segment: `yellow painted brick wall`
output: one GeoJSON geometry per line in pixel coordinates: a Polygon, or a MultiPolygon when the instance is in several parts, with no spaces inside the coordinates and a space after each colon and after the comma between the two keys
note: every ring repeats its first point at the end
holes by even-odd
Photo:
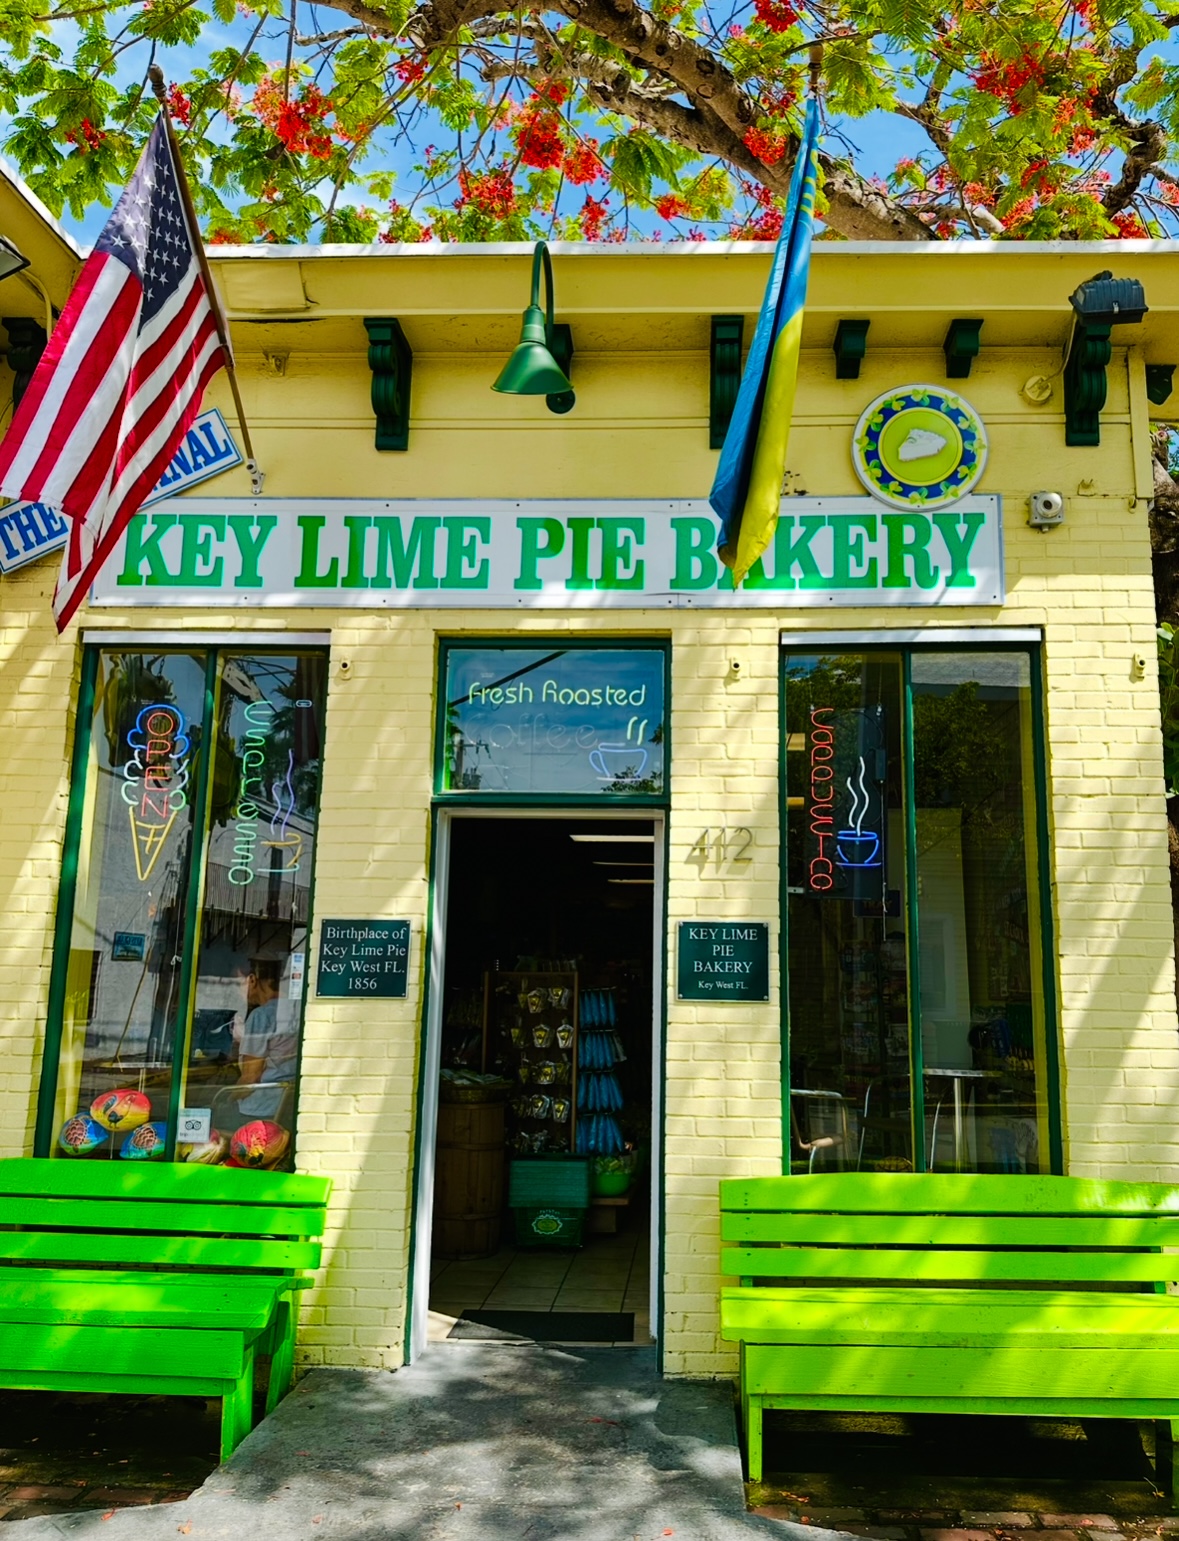
{"type": "MultiPolygon", "coordinates": [[[[93,610],[81,625],[104,630],[330,631],[332,652],[315,892],[316,916],[406,917],[414,924],[410,984],[405,1001],[308,1000],[298,1140],[300,1165],[335,1179],[325,1276],[306,1304],[302,1362],[394,1366],[401,1362],[406,1322],[416,1096],[422,1020],[437,637],[461,632],[670,636],[673,645],[666,1075],[666,1365],[672,1374],[730,1375],[736,1358],[718,1336],[717,1184],[721,1177],[780,1170],[778,692],[779,630],[1008,625],[1044,627],[1067,1170],[1175,1180],[1179,1069],[1148,541],[1130,421],[1144,425],[1125,353],[1115,356],[1100,450],[1064,451],[1060,395],[1037,412],[1018,395],[1025,377],[1057,368],[1052,350],[986,350],[964,392],[986,420],[993,453],[983,489],[1005,496],[1008,602],[1003,608],[850,611],[470,612],[93,610]],[[681,919],[764,919],[771,924],[771,999],[763,1005],[682,1005],[674,999],[674,929],[681,919]],[[1023,524],[1027,492],[1045,486],[1069,496],[1066,528],[1040,536],[1023,524]],[[699,849],[700,832],[729,825],[753,831],[745,864],[699,849]],[[1134,679],[1133,653],[1146,656],[1145,677],[1134,679]]],[[[244,364],[255,432],[270,448],[268,495],[699,496],[710,482],[705,355],[680,353],[632,364],[644,412],[623,414],[630,361],[579,359],[577,420],[549,419],[487,393],[485,357],[415,359],[423,418],[410,456],[377,456],[356,375],[336,383],[301,356],[283,381],[244,364]]],[[[29,1149],[66,799],[66,758],[79,659],[76,629],[59,642],[47,613],[52,561],[3,582],[0,874],[6,930],[0,956],[2,1151],[29,1149]]],[[[897,381],[943,377],[940,353],[870,354],[860,382],[835,383],[828,352],[806,354],[790,465],[809,493],[858,494],[847,457],[851,428],[865,403],[897,381]]],[[[244,473],[231,473],[209,491],[245,493],[244,473]]]]}

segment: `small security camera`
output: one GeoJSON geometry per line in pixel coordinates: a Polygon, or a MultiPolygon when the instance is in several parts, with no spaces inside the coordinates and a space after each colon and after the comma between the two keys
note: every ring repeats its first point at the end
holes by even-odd
{"type": "Polygon", "coordinates": [[[735,659],[731,661],[730,666],[731,672],[735,675],[740,674],[742,666],[740,661],[735,659]]]}
{"type": "Polygon", "coordinates": [[[1045,530],[1063,524],[1065,516],[1065,502],[1061,493],[1047,491],[1040,491],[1030,494],[1028,523],[1033,529],[1045,530]]]}
{"type": "Polygon", "coordinates": [[[347,660],[342,660],[339,665],[339,668],[341,675],[346,676],[351,672],[351,663],[347,660]]]}

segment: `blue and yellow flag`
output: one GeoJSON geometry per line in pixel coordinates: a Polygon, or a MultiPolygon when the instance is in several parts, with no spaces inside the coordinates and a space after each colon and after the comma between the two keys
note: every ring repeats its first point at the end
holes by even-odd
{"type": "Polygon", "coordinates": [[[721,560],[733,570],[733,583],[738,586],[772,540],[777,523],[796,386],[818,176],[818,101],[808,100],[803,134],[790,188],[788,205],[759,319],[708,501],[722,523],[718,543],[721,560]]]}

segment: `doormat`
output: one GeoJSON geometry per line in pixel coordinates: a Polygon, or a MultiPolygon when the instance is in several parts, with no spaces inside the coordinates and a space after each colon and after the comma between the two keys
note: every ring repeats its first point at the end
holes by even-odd
{"type": "Polygon", "coordinates": [[[634,1333],[634,1312],[611,1313],[603,1312],[500,1310],[465,1310],[448,1335],[450,1339],[475,1341],[622,1342],[632,1341],[634,1333]]]}

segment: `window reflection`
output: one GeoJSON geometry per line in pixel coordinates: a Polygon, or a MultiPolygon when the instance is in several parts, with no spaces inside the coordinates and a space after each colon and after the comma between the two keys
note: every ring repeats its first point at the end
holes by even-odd
{"type": "Polygon", "coordinates": [[[287,1166],[291,1161],[321,751],[326,659],[322,654],[220,654],[211,691],[208,656],[193,652],[146,654],[109,651],[98,658],[61,1045],[56,1071],[54,1154],[99,1158],[160,1158],[176,1117],[177,1158],[228,1165],[287,1166]],[[201,816],[200,915],[191,914],[193,836],[201,816]],[[188,985],[184,959],[192,948],[198,960],[188,985]],[[207,809],[195,807],[200,785],[207,787],[207,809]]]}
{"type": "Polygon", "coordinates": [[[932,1170],[1019,1172],[1048,1171],[1046,1049],[1040,935],[1030,655],[1025,652],[949,652],[915,649],[910,656],[913,803],[909,830],[903,769],[904,657],[886,652],[786,658],[788,949],[792,1169],[907,1169],[914,1165],[911,1065],[920,1063],[919,1163],[932,1170]],[[905,878],[906,848],[915,859],[916,937],[905,878]],[[910,1041],[919,1023],[919,1055],[910,1041]]]}

